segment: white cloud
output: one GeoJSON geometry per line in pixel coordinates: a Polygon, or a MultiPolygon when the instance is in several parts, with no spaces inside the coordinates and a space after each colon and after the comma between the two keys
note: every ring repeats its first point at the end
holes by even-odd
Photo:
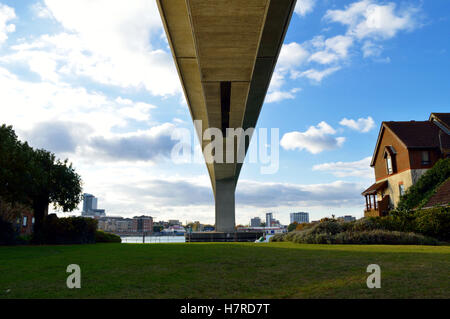
{"type": "Polygon", "coordinates": [[[291,79],[295,76],[297,67],[299,67],[306,62],[310,54],[303,46],[295,42],[291,42],[293,43],[285,44],[282,46],[276,68],[273,74],[266,99],[266,103],[279,102],[286,99],[295,99],[295,94],[301,89],[295,88],[288,90],[284,90],[280,89],[286,84],[285,78],[290,74],[291,79]]]}
{"type": "Polygon", "coordinates": [[[299,88],[295,88],[289,91],[275,91],[269,92],[265,100],[265,103],[270,103],[279,102],[286,99],[295,99],[295,93],[296,93],[301,90],[299,88]]]}
{"type": "Polygon", "coordinates": [[[5,42],[8,38],[8,33],[14,32],[15,30],[15,25],[7,22],[16,18],[15,10],[12,8],[8,6],[1,3],[0,4],[0,45],[5,42]]]}
{"type": "Polygon", "coordinates": [[[52,18],[52,14],[48,8],[41,2],[37,2],[31,6],[31,8],[35,15],[39,17],[39,18],[46,19],[52,18]]]}
{"type": "Polygon", "coordinates": [[[304,16],[309,13],[312,12],[316,3],[316,0],[298,0],[294,12],[303,17],[304,16]]]}
{"type": "Polygon", "coordinates": [[[338,177],[359,177],[371,179],[375,178],[373,170],[370,166],[371,157],[367,157],[361,160],[352,162],[333,162],[315,165],[313,167],[313,171],[329,171],[334,175],[338,177]]]}
{"type": "Polygon", "coordinates": [[[375,123],[372,117],[368,116],[370,117],[364,118],[360,118],[356,120],[350,119],[345,118],[341,120],[339,124],[343,126],[345,126],[351,129],[364,133],[366,133],[370,131],[374,128],[375,128],[375,123]]]}
{"type": "Polygon", "coordinates": [[[371,57],[378,57],[382,54],[383,48],[381,45],[373,43],[372,41],[365,41],[362,47],[363,54],[364,58],[371,57]]]}
{"type": "MultiPolygon", "coordinates": [[[[296,98],[289,90],[283,88],[287,77],[294,80],[303,77],[319,83],[325,78],[336,72],[349,63],[351,50],[356,53],[356,49],[360,49],[364,58],[372,57],[375,62],[390,63],[390,57],[381,57],[383,46],[378,42],[395,37],[399,32],[412,30],[418,26],[417,17],[418,9],[411,6],[399,11],[394,2],[380,3],[376,0],[361,0],[348,5],[344,9],[328,10],[324,17],[324,21],[342,23],[347,29],[345,33],[328,38],[320,35],[302,43],[293,42],[283,45],[278,63],[269,89],[270,101],[274,99],[278,100],[296,98]],[[324,69],[318,68],[312,64],[317,63],[328,67],[324,69]]],[[[298,1],[294,11],[302,17],[312,10],[317,1],[298,1]]]]}
{"type": "Polygon", "coordinates": [[[279,58],[277,63],[277,67],[283,70],[288,70],[292,68],[297,67],[301,65],[306,62],[310,54],[303,46],[295,42],[291,42],[291,43],[283,45],[281,49],[279,58]]]}
{"type": "Polygon", "coordinates": [[[317,82],[320,82],[326,77],[341,69],[341,67],[337,66],[336,67],[332,67],[322,70],[310,69],[306,71],[300,73],[298,76],[307,78],[313,80],[317,82]]]}
{"type": "Polygon", "coordinates": [[[114,100],[101,93],[88,90],[82,87],[75,87],[62,82],[34,82],[22,80],[4,68],[0,67],[0,95],[2,99],[2,106],[0,110],[0,117],[2,121],[26,131],[32,130],[37,123],[44,123],[49,121],[82,123],[94,129],[95,135],[110,136],[112,129],[120,127],[125,128],[129,119],[149,122],[150,112],[155,106],[138,101],[132,101],[118,97],[114,100]]]}
{"type": "Polygon", "coordinates": [[[418,9],[413,8],[409,8],[400,12],[396,8],[396,4],[392,2],[385,4],[378,4],[373,0],[363,0],[347,6],[345,10],[328,10],[325,16],[327,20],[340,23],[348,26],[347,34],[355,37],[359,39],[369,38],[382,39],[388,39],[394,37],[400,31],[414,29],[417,25],[414,15],[418,9]]]}
{"type": "Polygon", "coordinates": [[[15,52],[1,60],[5,62],[25,63],[44,80],[56,81],[60,77],[85,76],[99,83],[127,88],[144,89],[154,95],[164,96],[176,94],[181,92],[181,85],[170,53],[159,48],[155,43],[160,42],[160,38],[163,31],[161,20],[155,2],[138,0],[124,1],[88,0],[46,0],[43,7],[35,13],[40,17],[50,16],[41,14],[42,10],[50,12],[52,17],[62,25],[65,31],[54,35],[46,34],[35,40],[31,41],[26,40],[20,44],[12,47],[15,52]]]}
{"type": "Polygon", "coordinates": [[[333,137],[337,133],[330,125],[323,121],[316,126],[311,126],[306,132],[298,132],[296,131],[284,134],[279,144],[286,150],[306,150],[313,154],[317,154],[326,150],[332,150],[341,147],[345,141],[345,137],[333,137]]]}
{"type": "Polygon", "coordinates": [[[328,64],[347,58],[349,48],[353,45],[353,41],[352,37],[339,35],[334,37],[323,40],[323,37],[317,37],[312,41],[313,45],[322,50],[315,53],[310,56],[309,61],[313,61],[322,64],[328,64]]]}
{"type": "Polygon", "coordinates": [[[106,138],[102,136],[94,136],[90,138],[88,147],[90,148],[91,157],[100,157],[114,161],[132,161],[130,162],[142,161],[155,163],[162,160],[169,158],[173,147],[178,141],[172,139],[172,134],[176,125],[169,123],[164,124],[152,127],[148,130],[122,134],[116,134],[106,138]]]}

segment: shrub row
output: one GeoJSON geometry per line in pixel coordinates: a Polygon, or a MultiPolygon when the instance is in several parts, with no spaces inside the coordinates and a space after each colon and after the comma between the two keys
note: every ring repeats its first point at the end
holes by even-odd
{"type": "Polygon", "coordinates": [[[278,234],[271,238],[271,241],[289,241],[299,243],[360,244],[422,244],[433,245],[439,242],[435,239],[444,240],[449,240],[450,232],[450,208],[440,207],[412,212],[407,212],[401,211],[386,217],[375,217],[363,218],[359,220],[350,222],[343,222],[332,219],[325,219],[320,222],[300,230],[293,231],[285,234],[278,234]]]}
{"type": "Polygon", "coordinates": [[[108,233],[98,230],[97,230],[95,234],[95,239],[96,243],[121,243],[121,237],[114,234],[108,233]]]}
{"type": "MultiPolygon", "coordinates": [[[[121,238],[116,235],[97,230],[97,220],[89,218],[77,217],[58,218],[55,214],[50,214],[45,220],[43,228],[43,238],[39,238],[39,243],[48,244],[82,244],[103,243],[121,243],[121,238]]],[[[14,229],[12,224],[0,218],[0,245],[16,245],[27,244],[31,242],[38,242],[34,237],[34,241],[30,236],[20,236],[14,229]]]]}
{"type": "Polygon", "coordinates": [[[97,220],[89,218],[77,217],[58,218],[55,214],[50,214],[45,220],[43,230],[43,242],[46,244],[86,244],[95,243],[97,226],[97,220]]]}
{"type": "Polygon", "coordinates": [[[314,233],[306,231],[294,231],[287,234],[278,234],[271,238],[271,242],[290,241],[295,243],[314,244],[366,244],[364,245],[377,244],[404,245],[437,245],[438,241],[433,238],[424,236],[419,234],[394,231],[380,230],[371,230],[369,231],[347,231],[334,234],[328,233],[314,233]]]}

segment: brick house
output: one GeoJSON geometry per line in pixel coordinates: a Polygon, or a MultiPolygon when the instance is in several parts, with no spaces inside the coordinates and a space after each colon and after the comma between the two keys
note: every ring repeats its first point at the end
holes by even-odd
{"type": "Polygon", "coordinates": [[[29,206],[21,204],[16,203],[14,205],[0,198],[0,219],[1,219],[12,224],[13,227],[16,232],[21,235],[31,235],[33,231],[34,225],[34,212],[29,206]]]}
{"type": "Polygon", "coordinates": [[[374,168],[376,182],[362,193],[366,200],[365,216],[384,216],[392,209],[396,207],[401,197],[409,187],[415,184],[420,177],[440,159],[450,156],[450,113],[432,113],[428,121],[388,122],[383,122],[380,129],[376,145],[370,165],[374,168]]]}

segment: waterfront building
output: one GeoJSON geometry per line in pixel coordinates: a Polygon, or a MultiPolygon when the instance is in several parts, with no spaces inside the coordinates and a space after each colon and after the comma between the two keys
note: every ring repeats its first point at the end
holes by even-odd
{"type": "Polygon", "coordinates": [[[150,216],[146,216],[142,215],[144,216],[136,216],[133,218],[133,222],[132,231],[140,233],[144,232],[149,233],[153,232],[153,218],[150,216]]]}

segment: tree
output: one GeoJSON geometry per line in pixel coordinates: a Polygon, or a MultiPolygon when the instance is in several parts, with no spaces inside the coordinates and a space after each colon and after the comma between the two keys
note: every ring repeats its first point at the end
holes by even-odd
{"type": "Polygon", "coordinates": [[[6,202],[14,204],[18,202],[26,204],[30,204],[28,197],[27,199],[26,189],[29,185],[30,181],[30,176],[29,165],[31,158],[31,149],[26,142],[22,143],[18,140],[17,136],[11,126],[2,125],[0,128],[0,197],[6,202]]]}
{"type": "Polygon", "coordinates": [[[52,203],[55,209],[67,212],[74,210],[82,200],[82,186],[81,178],[75,171],[71,163],[69,164],[67,159],[63,161],[56,159],[54,154],[45,150],[40,149],[34,151],[30,165],[31,175],[31,182],[27,192],[31,200],[35,218],[34,230],[37,241],[40,241],[41,233],[45,217],[48,211],[48,207],[52,203]]]}
{"type": "Polygon", "coordinates": [[[289,232],[290,232],[296,229],[296,228],[298,224],[297,222],[292,222],[294,223],[289,224],[287,229],[288,231],[289,232]]]}
{"type": "Polygon", "coordinates": [[[45,150],[35,150],[26,143],[18,140],[17,136],[11,126],[2,125],[0,128],[0,198],[7,203],[18,203],[29,205],[34,211],[35,223],[34,228],[35,236],[40,242],[40,238],[44,220],[50,203],[53,203],[55,208],[67,212],[71,211],[77,207],[82,198],[81,178],[75,171],[67,159],[63,161],[56,159],[54,154],[45,150]]]}

